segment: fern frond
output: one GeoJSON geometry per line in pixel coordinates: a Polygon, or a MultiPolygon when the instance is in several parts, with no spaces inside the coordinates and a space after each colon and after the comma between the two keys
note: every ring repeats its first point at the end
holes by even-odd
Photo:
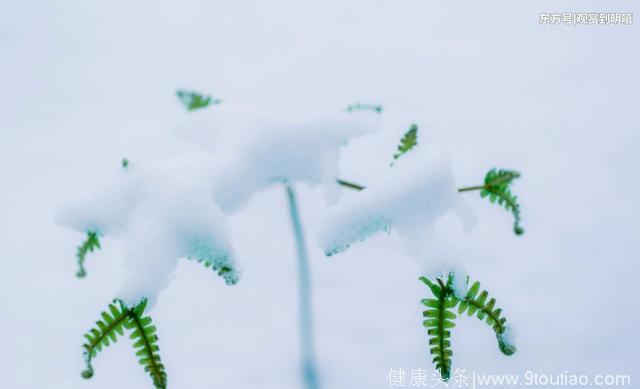
{"type": "Polygon", "coordinates": [[[239,280],[239,276],[232,262],[227,259],[225,256],[220,259],[216,259],[212,257],[204,257],[202,256],[197,258],[193,257],[189,257],[188,260],[193,260],[202,264],[207,268],[211,267],[213,271],[223,278],[227,285],[235,285],[239,280]]]}
{"type": "Polygon", "coordinates": [[[480,192],[481,197],[489,197],[490,203],[496,203],[512,213],[514,217],[514,231],[517,235],[521,235],[525,231],[520,225],[520,209],[517,201],[517,197],[511,193],[509,186],[514,180],[520,177],[519,173],[515,171],[505,170],[498,170],[494,168],[486,174],[484,187],[480,192]]]}
{"type": "Polygon", "coordinates": [[[194,91],[184,90],[177,90],[176,95],[183,104],[187,109],[189,111],[193,111],[199,109],[204,108],[210,105],[220,104],[221,100],[213,98],[208,95],[204,95],[194,91]]]}
{"type": "Polygon", "coordinates": [[[124,323],[125,328],[132,330],[130,337],[134,342],[133,347],[138,350],[136,353],[140,363],[152,378],[154,385],[157,389],[165,389],[167,384],[167,375],[159,354],[158,337],[156,334],[157,330],[149,316],[144,316],[144,311],[148,301],[144,299],[135,307],[127,310],[127,315],[129,320],[124,323]]]}
{"type": "Polygon", "coordinates": [[[362,111],[371,111],[377,113],[382,113],[383,109],[384,108],[380,105],[368,104],[367,104],[358,103],[347,106],[346,110],[347,112],[362,111]]]}
{"type": "Polygon", "coordinates": [[[457,301],[451,292],[450,283],[451,279],[450,277],[447,286],[439,279],[437,279],[437,284],[424,277],[419,278],[430,288],[435,299],[423,299],[422,303],[429,308],[422,313],[425,318],[422,324],[428,329],[430,352],[434,356],[433,361],[442,378],[447,381],[450,377],[452,352],[450,339],[451,335],[450,329],[455,326],[454,320],[457,315],[450,310],[456,306],[457,301]]]}
{"type": "Polygon", "coordinates": [[[417,145],[417,134],[418,128],[416,124],[412,124],[409,129],[404,135],[401,140],[398,146],[398,152],[392,157],[396,160],[409,151],[415,146],[417,145]]]}
{"type": "Polygon", "coordinates": [[[92,328],[89,332],[84,335],[87,341],[83,346],[86,368],[82,373],[82,377],[87,379],[93,376],[92,360],[102,349],[117,341],[117,337],[123,335],[124,331],[124,327],[128,319],[128,311],[120,301],[116,307],[116,300],[114,303],[110,304],[107,311],[101,312],[101,320],[96,321],[96,327],[92,328]]]}
{"type": "Polygon", "coordinates": [[[500,170],[493,168],[485,176],[483,185],[459,188],[457,192],[465,192],[469,191],[480,190],[481,197],[488,197],[491,203],[496,203],[512,213],[514,217],[514,226],[513,230],[516,235],[522,235],[524,231],[520,224],[520,205],[518,204],[517,197],[511,193],[510,186],[513,181],[521,176],[517,171],[505,170],[500,170]]]}
{"type": "Polygon", "coordinates": [[[504,339],[503,335],[506,330],[506,318],[502,317],[502,308],[496,308],[496,300],[493,298],[488,299],[489,295],[485,289],[480,292],[480,283],[476,281],[472,285],[468,290],[464,298],[460,302],[457,312],[461,315],[466,312],[470,316],[476,315],[478,319],[483,320],[493,329],[497,336],[500,350],[506,355],[511,355],[516,352],[516,347],[504,339]]]}
{"type": "Polygon", "coordinates": [[[86,271],[84,267],[85,258],[88,253],[101,248],[100,243],[97,232],[93,231],[89,231],[87,234],[87,238],[77,249],[77,254],[76,254],[78,266],[79,268],[76,274],[77,278],[82,278],[86,276],[86,271]]]}

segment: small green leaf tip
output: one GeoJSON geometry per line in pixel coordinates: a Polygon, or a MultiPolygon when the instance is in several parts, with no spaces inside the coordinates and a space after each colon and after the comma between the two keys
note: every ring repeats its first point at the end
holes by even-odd
{"type": "Polygon", "coordinates": [[[125,169],[127,169],[129,165],[129,160],[127,158],[123,158],[121,162],[122,167],[125,169]]]}
{"type": "Polygon", "coordinates": [[[216,105],[221,103],[221,100],[213,98],[208,95],[204,95],[200,93],[195,91],[185,90],[180,89],[176,91],[176,95],[183,104],[187,109],[188,111],[192,111],[210,106],[211,105],[216,105]]]}
{"type": "Polygon", "coordinates": [[[368,104],[357,103],[347,106],[346,110],[347,112],[362,111],[369,111],[377,113],[382,113],[383,109],[384,108],[380,105],[368,104]]]}
{"type": "Polygon", "coordinates": [[[509,342],[504,339],[503,334],[496,334],[500,351],[505,355],[510,356],[514,354],[517,350],[516,346],[509,342]]]}
{"type": "Polygon", "coordinates": [[[416,124],[412,124],[409,129],[404,135],[401,140],[398,146],[398,152],[392,157],[396,160],[409,151],[418,144],[417,139],[418,126],[416,124]]]}
{"type": "Polygon", "coordinates": [[[85,379],[90,379],[93,377],[94,373],[92,366],[87,366],[87,368],[81,372],[81,377],[85,379]]]}
{"type": "Polygon", "coordinates": [[[97,232],[93,231],[89,231],[87,234],[87,238],[77,249],[77,254],[76,254],[78,266],[78,270],[75,275],[79,278],[85,277],[87,273],[84,267],[85,258],[88,253],[101,248],[100,243],[97,232]]]}

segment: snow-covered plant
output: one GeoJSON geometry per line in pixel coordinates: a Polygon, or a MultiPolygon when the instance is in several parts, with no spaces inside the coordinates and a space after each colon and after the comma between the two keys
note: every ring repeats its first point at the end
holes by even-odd
{"type": "MultiPolygon", "coordinates": [[[[282,185],[287,195],[298,257],[300,308],[304,381],[308,389],[319,388],[315,367],[310,297],[311,292],[307,250],[295,195],[295,184],[322,185],[328,201],[336,202],[341,186],[337,183],[340,149],[350,138],[374,131],[378,122],[357,114],[323,111],[305,116],[277,116],[226,103],[216,110],[199,109],[220,102],[194,92],[178,91],[178,95],[189,111],[198,110],[195,118],[176,134],[204,148],[205,152],[176,157],[146,165],[142,164],[115,179],[88,199],[69,206],[58,215],[58,223],[96,237],[108,237],[124,240],[124,266],[130,271],[124,286],[116,296],[116,302],[102,315],[103,319],[87,336],[85,351],[88,366],[82,376],[92,377],[91,360],[100,349],[114,341],[117,334],[139,322],[145,329],[151,318],[142,316],[144,309],[150,309],[156,301],[159,291],[166,287],[179,258],[192,259],[212,268],[231,286],[238,281],[225,215],[243,207],[255,193],[272,185],[282,185]]],[[[158,358],[154,326],[152,332],[134,331],[132,336],[149,335],[136,340],[134,347],[149,344],[148,350],[139,350],[138,355],[158,387],[166,386],[166,376],[158,358]]]]}
{"type": "Polygon", "coordinates": [[[88,366],[82,376],[89,379],[92,375],[91,360],[100,349],[115,340],[115,336],[122,331],[122,326],[133,331],[131,335],[141,363],[152,376],[157,387],[162,388],[166,387],[166,374],[157,354],[158,346],[150,317],[142,315],[146,309],[150,309],[155,304],[159,291],[167,286],[179,258],[192,259],[210,267],[223,278],[226,284],[233,285],[238,281],[230,239],[230,232],[223,213],[211,198],[210,175],[214,161],[206,155],[188,155],[138,167],[127,174],[122,174],[86,200],[77,202],[61,210],[56,218],[60,224],[88,234],[88,243],[81,246],[83,255],[98,243],[98,236],[120,239],[124,242],[124,265],[128,272],[124,284],[116,296],[117,303],[112,305],[97,324],[97,328],[88,333],[85,354],[88,366]]]}
{"type": "Polygon", "coordinates": [[[296,198],[295,188],[296,184],[321,185],[327,202],[334,203],[339,196],[340,187],[338,179],[340,148],[352,138],[376,131],[378,121],[369,114],[357,111],[381,111],[381,107],[372,109],[362,106],[347,110],[351,115],[344,112],[320,111],[304,116],[275,115],[250,108],[226,103],[215,110],[202,110],[195,114],[193,120],[177,130],[177,135],[208,150],[217,163],[211,171],[211,188],[214,199],[224,212],[231,213],[244,206],[255,193],[274,185],[281,185],[285,188],[296,248],[298,263],[299,312],[300,324],[303,383],[307,389],[315,389],[320,387],[315,365],[311,303],[311,286],[306,243],[296,198]]]}
{"type": "Polygon", "coordinates": [[[187,110],[191,111],[207,107],[211,105],[221,104],[221,100],[212,97],[208,95],[204,95],[200,93],[195,91],[185,90],[176,90],[176,95],[181,101],[187,109],[187,110]]]}
{"type": "Polygon", "coordinates": [[[434,145],[418,145],[418,128],[413,124],[402,138],[390,170],[375,184],[367,188],[344,180],[338,181],[343,185],[362,192],[333,206],[326,215],[325,223],[320,235],[320,241],[327,257],[342,252],[354,244],[382,231],[396,230],[413,256],[420,261],[427,276],[419,277],[432,291],[433,297],[421,300],[426,307],[423,324],[428,330],[430,352],[433,356],[433,362],[444,380],[449,380],[451,365],[451,332],[457,317],[453,310],[458,304],[458,314],[475,315],[492,327],[496,334],[500,350],[507,355],[513,354],[516,349],[501,309],[495,307],[496,300],[492,298],[487,301],[488,291],[482,291],[479,295],[480,284],[475,282],[468,288],[468,277],[462,275],[457,257],[450,246],[437,234],[436,223],[448,213],[457,214],[466,230],[470,230],[476,222],[458,193],[479,189],[483,197],[490,196],[491,201],[504,205],[516,215],[516,233],[522,233],[519,224],[519,207],[508,189],[511,182],[520,175],[515,172],[490,170],[483,186],[455,189],[450,163],[446,155],[434,145]]]}
{"type": "Polygon", "coordinates": [[[81,376],[87,379],[94,375],[92,361],[101,350],[116,342],[119,336],[123,336],[126,329],[130,334],[130,339],[134,342],[133,347],[136,351],[139,362],[150,375],[156,388],[161,389],[167,388],[167,376],[159,354],[158,338],[156,328],[152,323],[152,318],[143,315],[148,301],[144,299],[134,307],[129,307],[119,299],[109,305],[108,310],[101,313],[101,320],[96,321],[96,326],[84,335],[87,341],[83,346],[86,367],[81,376]]]}
{"type": "Polygon", "coordinates": [[[510,331],[506,324],[506,319],[501,316],[503,309],[495,307],[496,301],[493,297],[487,301],[488,293],[485,289],[478,295],[480,288],[480,282],[474,282],[465,295],[461,296],[456,291],[454,287],[455,274],[451,273],[446,277],[436,277],[434,282],[425,277],[419,277],[431,290],[433,298],[426,298],[422,300],[422,304],[428,307],[423,313],[424,318],[423,325],[428,329],[430,353],[434,356],[433,361],[442,378],[447,381],[450,377],[452,352],[451,347],[451,332],[455,325],[454,321],[457,317],[454,308],[458,305],[457,314],[462,316],[465,312],[470,316],[476,315],[478,319],[483,320],[493,329],[496,334],[500,351],[506,355],[512,355],[517,350],[512,340],[509,336],[510,331]]]}

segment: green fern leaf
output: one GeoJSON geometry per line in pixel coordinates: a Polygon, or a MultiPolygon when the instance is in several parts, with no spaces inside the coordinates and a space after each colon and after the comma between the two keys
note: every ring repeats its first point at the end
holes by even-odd
{"type": "Polygon", "coordinates": [[[451,330],[455,325],[454,320],[458,317],[450,310],[458,305],[458,315],[466,313],[470,316],[476,315],[480,320],[484,320],[496,333],[499,349],[506,355],[511,355],[516,352],[516,348],[511,341],[505,318],[501,316],[503,310],[495,307],[496,299],[490,298],[486,290],[480,291],[480,282],[474,282],[468,290],[464,298],[456,297],[453,288],[454,274],[449,273],[446,284],[440,278],[436,278],[434,282],[424,277],[419,278],[430,288],[434,298],[426,298],[421,301],[428,309],[423,312],[424,320],[423,325],[428,328],[430,351],[434,356],[433,361],[443,380],[448,380],[450,376],[452,351],[450,342],[451,330]]]}
{"type": "Polygon", "coordinates": [[[212,98],[212,97],[207,95],[203,95],[199,93],[194,91],[184,90],[177,90],[176,95],[183,104],[187,109],[188,111],[192,111],[221,103],[221,100],[212,98]]]}
{"type": "Polygon", "coordinates": [[[452,295],[449,283],[450,279],[447,286],[439,279],[437,279],[437,284],[424,277],[419,278],[429,287],[435,299],[423,299],[422,303],[429,308],[422,313],[425,318],[422,324],[428,329],[430,352],[434,356],[433,361],[442,378],[447,381],[450,377],[451,365],[451,358],[453,354],[450,341],[451,333],[450,329],[455,326],[456,314],[450,310],[457,305],[457,300],[452,295]]]}
{"type": "Polygon", "coordinates": [[[128,319],[128,311],[121,302],[115,302],[110,304],[107,311],[101,312],[101,320],[96,321],[96,327],[92,328],[89,332],[84,335],[86,342],[83,346],[86,368],[82,373],[82,377],[87,379],[92,377],[94,372],[92,365],[92,359],[104,348],[117,341],[117,337],[123,335],[125,326],[128,319]]]}
{"type": "Polygon", "coordinates": [[[468,290],[464,298],[460,302],[457,312],[461,315],[466,312],[470,316],[476,315],[478,319],[483,320],[493,329],[497,337],[500,350],[506,355],[511,355],[516,352],[516,347],[508,342],[504,337],[506,329],[506,318],[502,317],[502,309],[495,307],[496,301],[493,297],[487,301],[489,295],[486,290],[480,291],[480,283],[476,281],[472,285],[468,290]]]}
{"type": "Polygon", "coordinates": [[[158,338],[156,334],[156,327],[152,325],[152,321],[150,317],[143,315],[148,301],[144,298],[136,307],[128,308],[120,299],[109,305],[108,311],[101,312],[101,320],[96,322],[96,326],[84,335],[86,342],[83,346],[86,368],[82,373],[83,378],[88,379],[92,377],[94,373],[92,362],[93,358],[104,348],[117,341],[118,337],[124,334],[125,329],[131,332],[130,337],[134,342],[133,346],[140,363],[151,376],[156,388],[161,389],[166,389],[167,376],[159,355],[158,338]]]}
{"type": "Polygon", "coordinates": [[[515,234],[520,235],[524,233],[524,229],[520,226],[520,206],[517,201],[517,197],[511,193],[510,186],[513,181],[521,176],[517,171],[503,170],[498,170],[494,168],[487,173],[484,180],[484,185],[480,192],[481,197],[489,197],[490,203],[496,203],[512,213],[514,217],[514,230],[515,234]]]}
{"type": "Polygon", "coordinates": [[[355,104],[349,105],[346,109],[347,112],[362,111],[371,111],[377,113],[382,113],[383,109],[382,105],[366,104],[357,103],[355,104]]]}
{"type": "Polygon", "coordinates": [[[417,134],[418,128],[416,124],[412,124],[409,130],[405,133],[400,142],[398,146],[398,152],[392,157],[396,160],[409,151],[415,146],[417,145],[417,134]]]}
{"type": "Polygon", "coordinates": [[[76,273],[77,278],[82,278],[86,276],[86,271],[84,265],[85,260],[88,253],[101,248],[100,243],[97,232],[93,231],[89,231],[87,234],[87,239],[77,248],[77,252],[76,256],[79,269],[76,273]]]}
{"type": "Polygon", "coordinates": [[[148,316],[144,316],[144,311],[148,301],[144,298],[137,306],[127,311],[129,320],[125,322],[124,326],[131,331],[130,337],[134,342],[133,347],[137,350],[136,355],[139,359],[139,362],[150,375],[156,388],[161,389],[165,389],[167,384],[167,376],[159,354],[158,338],[156,328],[152,323],[152,319],[148,316]]]}

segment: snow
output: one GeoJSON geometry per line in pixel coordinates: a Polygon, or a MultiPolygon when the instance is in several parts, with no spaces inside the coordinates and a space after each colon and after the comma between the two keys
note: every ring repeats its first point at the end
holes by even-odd
{"type": "Polygon", "coordinates": [[[226,284],[236,284],[238,276],[234,267],[229,228],[222,212],[214,202],[210,194],[212,159],[204,155],[187,155],[166,160],[128,171],[98,191],[91,198],[63,207],[56,217],[58,223],[81,232],[96,231],[101,236],[121,238],[124,242],[124,263],[129,272],[122,289],[117,297],[134,306],[143,298],[147,298],[151,308],[156,301],[159,291],[167,287],[180,257],[212,263],[214,270],[226,267],[231,269],[223,274],[226,284]]]}
{"type": "Polygon", "coordinates": [[[147,167],[128,168],[116,179],[98,190],[92,197],[64,207],[56,217],[58,223],[81,232],[95,231],[101,236],[121,237],[124,241],[124,263],[129,272],[122,291],[118,296],[132,306],[145,297],[153,307],[159,291],[167,287],[180,257],[197,260],[212,266],[214,270],[225,269],[221,274],[227,284],[235,284],[239,277],[231,259],[233,255],[229,240],[230,233],[221,210],[231,212],[243,207],[255,193],[275,183],[306,183],[322,185],[327,201],[336,201],[341,189],[337,183],[340,149],[351,138],[377,131],[377,121],[372,114],[321,111],[302,116],[264,114],[258,110],[230,104],[208,108],[206,114],[189,116],[176,133],[180,137],[208,147],[210,154],[193,153],[154,162],[147,167]]]}
{"type": "Polygon", "coordinates": [[[225,103],[194,112],[189,119],[177,127],[175,132],[179,137],[201,146],[215,157],[212,173],[212,189],[215,200],[225,212],[236,211],[244,206],[255,193],[273,184],[286,182],[293,184],[300,182],[321,186],[327,201],[331,203],[337,201],[341,190],[336,180],[339,176],[340,150],[350,139],[378,131],[380,124],[379,116],[368,112],[347,113],[336,110],[322,110],[305,114],[265,113],[255,108],[225,103]]]}
{"type": "Polygon", "coordinates": [[[468,284],[470,278],[469,277],[466,271],[461,268],[457,268],[452,270],[451,274],[452,278],[452,283],[451,287],[453,291],[454,296],[460,299],[464,299],[467,293],[469,285],[468,284]]]}
{"type": "Polygon", "coordinates": [[[515,342],[516,336],[516,332],[512,326],[506,325],[503,332],[497,334],[497,337],[501,351],[508,355],[512,354],[517,350],[515,342]]]}
{"type": "Polygon", "coordinates": [[[450,213],[456,214],[467,230],[471,229],[475,222],[465,205],[455,185],[450,161],[445,152],[434,144],[420,143],[400,158],[379,181],[350,198],[335,205],[329,209],[319,236],[319,242],[326,255],[330,256],[344,251],[353,244],[382,231],[397,230],[411,254],[418,259],[427,275],[435,275],[448,274],[456,260],[454,251],[437,233],[436,224],[442,217],[450,213]]]}
{"type": "MultiPolygon", "coordinates": [[[[355,102],[376,102],[384,105],[383,120],[397,114],[399,124],[373,136],[355,139],[341,150],[342,177],[369,186],[387,171],[399,138],[413,121],[447,147],[458,185],[477,185],[491,167],[513,168],[523,173],[516,187],[528,231],[521,237],[512,236],[512,215],[470,192],[463,196],[480,221],[472,234],[453,241],[470,276],[494,295],[509,323],[517,324],[519,352],[508,358],[499,352],[491,328],[475,319],[458,319],[452,335],[453,369],[498,374],[546,373],[631,374],[637,382],[639,367],[637,292],[629,278],[640,271],[639,200],[640,133],[637,118],[640,83],[639,25],[540,26],[536,19],[540,12],[640,12],[640,2],[599,0],[559,2],[550,0],[482,2],[370,1],[248,1],[76,2],[26,0],[6,3],[1,16],[0,107],[0,387],[29,389],[152,388],[148,375],[135,360],[129,338],[109,346],[95,361],[96,375],[90,382],[81,378],[83,336],[119,291],[129,271],[122,266],[123,240],[106,238],[87,261],[89,276],[80,281],[75,278],[75,248],[85,235],[53,224],[53,213],[62,204],[122,173],[120,159],[128,157],[132,174],[156,157],[197,150],[192,144],[177,145],[169,124],[196,119],[209,109],[187,113],[175,97],[176,88],[194,88],[224,100],[207,115],[229,102],[260,106],[269,112],[337,110],[355,102]]],[[[160,351],[172,388],[299,389],[295,251],[283,188],[273,187],[253,196],[247,206],[226,217],[232,229],[231,243],[242,265],[242,281],[231,288],[194,261],[179,260],[175,275],[151,313],[160,337],[160,351]]],[[[389,368],[433,370],[418,302],[430,292],[417,279],[421,269],[403,250],[400,235],[378,234],[328,261],[309,238],[318,358],[323,388],[389,389],[389,368]]],[[[322,191],[297,184],[301,218],[310,239],[314,236],[326,210],[322,191]]],[[[360,194],[344,189],[345,200],[360,194]]],[[[438,222],[439,235],[449,232],[438,222]]]]}

